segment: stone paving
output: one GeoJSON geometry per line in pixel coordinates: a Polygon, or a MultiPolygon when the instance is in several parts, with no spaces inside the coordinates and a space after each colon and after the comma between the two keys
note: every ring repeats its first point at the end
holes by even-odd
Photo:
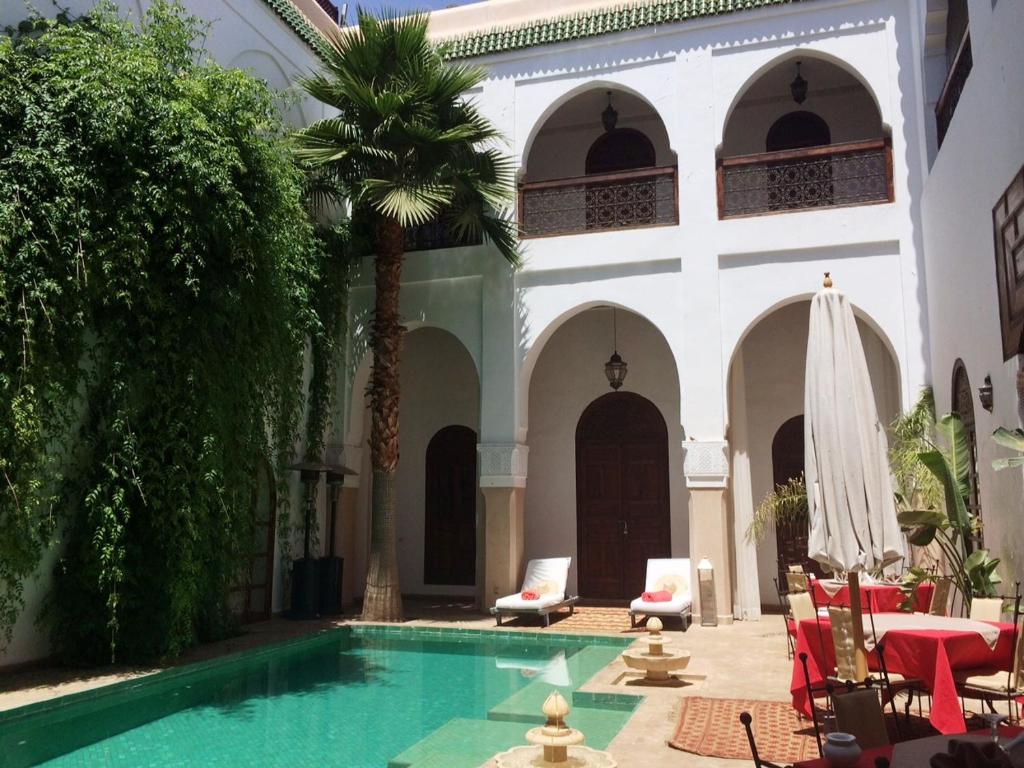
{"type": "MultiPolygon", "coordinates": [[[[679,631],[679,622],[666,619],[666,635],[674,640],[672,647],[688,650],[692,654],[685,685],[677,688],[655,688],[636,685],[621,659],[607,665],[581,689],[594,692],[641,693],[646,697],[607,749],[623,768],[662,766],[711,766],[750,765],[749,761],[727,761],[683,753],[666,746],[675,726],[680,697],[691,695],[787,701],[792,661],[787,660],[783,617],[769,614],[757,622],[743,622],[712,628],[694,623],[686,633],[679,631]]],[[[44,667],[12,673],[0,673],[0,710],[151,673],[154,669],[140,668],[104,669],[97,671],[44,667]]],[[[295,622],[275,619],[248,627],[245,635],[193,649],[176,663],[180,664],[198,661],[334,627],[339,621],[295,622]]],[[[407,601],[406,625],[478,628],[494,628],[494,620],[463,603],[432,600],[407,601]]],[[[554,617],[549,632],[636,636],[643,630],[630,630],[627,609],[582,607],[573,616],[554,617]]],[[[503,626],[509,632],[543,632],[536,619],[522,618],[503,626]]],[[[740,723],[722,723],[722,728],[738,728],[740,723]]],[[[355,615],[341,619],[359,623],[355,615]]]]}

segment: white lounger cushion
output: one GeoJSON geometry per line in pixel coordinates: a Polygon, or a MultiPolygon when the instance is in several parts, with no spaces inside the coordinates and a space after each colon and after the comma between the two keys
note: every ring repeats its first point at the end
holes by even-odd
{"type": "Polygon", "coordinates": [[[497,609],[513,611],[527,611],[538,610],[562,602],[565,598],[565,591],[571,557],[535,559],[528,562],[520,592],[500,598],[494,603],[497,609]],[[528,590],[536,590],[541,593],[539,600],[523,600],[520,594],[528,590]]]}
{"type": "Polygon", "coordinates": [[[525,611],[538,610],[561,602],[564,598],[564,593],[560,593],[544,595],[538,600],[523,600],[520,593],[507,596],[500,598],[495,601],[495,607],[501,610],[520,611],[525,611]]]}
{"type": "Polygon", "coordinates": [[[635,598],[630,605],[630,612],[637,613],[667,615],[677,615],[682,613],[684,609],[692,607],[692,598],[688,595],[665,602],[644,602],[641,597],[635,598]]]}
{"type": "Polygon", "coordinates": [[[666,588],[666,582],[675,582],[676,589],[672,600],[664,602],[644,602],[641,596],[633,600],[630,605],[630,611],[634,613],[657,614],[667,615],[680,613],[685,609],[692,608],[692,596],[690,588],[690,558],[667,558],[665,559],[648,559],[647,564],[645,591],[650,592],[660,591],[666,588]]]}

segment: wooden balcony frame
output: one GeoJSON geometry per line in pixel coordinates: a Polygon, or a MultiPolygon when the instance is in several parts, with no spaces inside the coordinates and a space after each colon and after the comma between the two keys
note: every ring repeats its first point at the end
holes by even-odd
{"type": "Polygon", "coordinates": [[[891,137],[834,144],[803,149],[761,153],[717,159],[716,177],[719,220],[746,218],[810,211],[891,203],[895,200],[894,185],[893,158],[891,137]],[[726,215],[726,203],[725,176],[728,168],[786,162],[846,155],[881,150],[885,152],[886,199],[795,208],[726,215]]]}
{"type": "Polygon", "coordinates": [[[521,240],[588,234],[606,233],[619,231],[672,226],[679,225],[679,197],[678,170],[676,165],[672,165],[572,177],[532,182],[519,182],[517,190],[517,221],[521,240]],[[525,231],[524,213],[525,215],[524,198],[530,191],[577,187],[624,182],[631,182],[652,178],[657,179],[663,177],[671,178],[672,184],[672,203],[673,215],[671,221],[616,227],[600,228],[541,234],[530,234],[525,231]]]}
{"type": "Polygon", "coordinates": [[[962,94],[963,88],[973,66],[973,55],[971,47],[970,33],[969,26],[964,31],[952,64],[947,71],[945,80],[935,107],[937,138],[937,145],[941,147],[962,94]],[[962,73],[961,69],[965,64],[968,56],[972,57],[967,72],[962,73]],[[951,109],[943,126],[943,116],[947,109],[951,109]],[[950,105],[950,100],[954,99],[954,92],[955,96],[954,104],[950,105]],[[959,80],[959,89],[956,88],[959,80]]]}

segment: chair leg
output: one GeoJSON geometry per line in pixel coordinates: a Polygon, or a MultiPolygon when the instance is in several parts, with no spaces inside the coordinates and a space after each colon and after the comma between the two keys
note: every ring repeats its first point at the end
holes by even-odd
{"type": "Polygon", "coordinates": [[[544,626],[545,627],[549,627],[550,625],[550,614],[545,613],[543,616],[544,626]]]}
{"type": "Polygon", "coordinates": [[[630,615],[631,629],[635,629],[636,627],[636,616],[634,613],[630,612],[629,617],[630,615]]]}
{"type": "Polygon", "coordinates": [[[496,613],[496,626],[502,626],[502,616],[500,612],[496,613]]]}

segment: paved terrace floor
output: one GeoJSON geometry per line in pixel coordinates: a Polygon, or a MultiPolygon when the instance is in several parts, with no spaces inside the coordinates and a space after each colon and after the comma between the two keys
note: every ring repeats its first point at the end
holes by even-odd
{"type": "MultiPolygon", "coordinates": [[[[582,688],[596,692],[641,693],[646,697],[608,748],[622,768],[661,766],[749,766],[751,761],[735,761],[701,757],[672,749],[666,745],[673,732],[681,697],[695,695],[723,698],[750,698],[787,701],[792,661],[787,660],[783,618],[778,615],[767,615],[757,622],[738,622],[730,626],[707,628],[694,624],[685,634],[678,630],[679,623],[666,618],[666,635],[674,640],[672,647],[690,650],[692,660],[685,672],[692,684],[679,688],[642,688],[622,683],[626,668],[620,659],[607,666],[582,688]]],[[[0,711],[7,709],[156,672],[157,668],[124,667],[83,670],[46,666],[0,673],[0,711]]],[[[278,618],[248,626],[244,635],[191,649],[176,664],[200,661],[332,628],[346,621],[358,623],[356,615],[336,621],[296,622],[278,618]]],[[[494,620],[468,605],[425,600],[406,601],[406,625],[494,629],[494,620]]],[[[574,615],[552,621],[550,632],[638,636],[642,630],[630,630],[626,608],[582,607],[574,615]]],[[[502,628],[510,632],[543,632],[536,620],[520,619],[508,623],[502,628]]],[[[739,727],[737,723],[722,723],[722,727],[739,727]]]]}

